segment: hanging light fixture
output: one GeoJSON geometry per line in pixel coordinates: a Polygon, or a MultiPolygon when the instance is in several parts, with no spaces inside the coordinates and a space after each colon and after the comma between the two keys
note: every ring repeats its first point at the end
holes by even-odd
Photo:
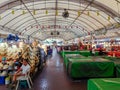
{"type": "Polygon", "coordinates": [[[79,11],[77,12],[78,14],[79,17],[81,13],[80,9],[81,11],[81,4],[80,0],[79,1],[79,11]]]}
{"type": "MultiPolygon", "coordinates": [[[[64,18],[68,18],[69,17],[69,13],[66,8],[65,10],[64,8],[64,13],[63,11],[62,15],[64,18]]],[[[69,0],[68,1],[68,10],[69,8],[69,0]]]]}
{"type": "Polygon", "coordinates": [[[13,10],[10,12],[13,14],[15,14],[15,11],[13,10]]]}
{"type": "Polygon", "coordinates": [[[46,8],[46,4],[46,0],[45,1],[45,9],[46,9],[45,13],[47,15],[48,14],[48,10],[46,8]]]}
{"type": "Polygon", "coordinates": [[[34,8],[33,13],[33,15],[36,15],[36,10],[34,8]]]}
{"type": "Polygon", "coordinates": [[[80,16],[81,12],[79,10],[78,12],[78,16],[80,16]]]}
{"type": "Polygon", "coordinates": [[[22,11],[22,15],[24,15],[26,13],[22,7],[22,1],[21,4],[21,8],[20,8],[22,11]]]}
{"type": "Polygon", "coordinates": [[[100,14],[98,10],[96,13],[97,13],[97,16],[101,15],[100,14]]]}
{"type": "Polygon", "coordinates": [[[87,15],[90,16],[90,12],[88,10],[87,15]]]}
{"type": "Polygon", "coordinates": [[[56,10],[56,16],[58,16],[58,10],[56,10]]]}
{"type": "Polygon", "coordinates": [[[2,18],[0,14],[0,16],[0,21],[2,18]]]}
{"type": "Polygon", "coordinates": [[[109,15],[108,17],[108,21],[110,21],[111,17],[109,15]]]}
{"type": "Polygon", "coordinates": [[[48,10],[46,10],[45,14],[46,12],[46,16],[48,14],[48,10]]]}
{"type": "Polygon", "coordinates": [[[120,1],[116,0],[115,0],[117,3],[118,12],[118,16],[114,17],[114,20],[118,23],[120,23],[120,15],[119,17],[120,12],[119,7],[120,1]]]}
{"type": "Polygon", "coordinates": [[[33,15],[36,15],[36,11],[34,7],[34,0],[33,1],[33,15]]]}
{"type": "Polygon", "coordinates": [[[24,15],[26,13],[23,9],[22,14],[24,15]]]}
{"type": "Polygon", "coordinates": [[[64,11],[62,14],[62,15],[64,18],[68,18],[69,17],[69,13],[65,8],[64,11]]]}

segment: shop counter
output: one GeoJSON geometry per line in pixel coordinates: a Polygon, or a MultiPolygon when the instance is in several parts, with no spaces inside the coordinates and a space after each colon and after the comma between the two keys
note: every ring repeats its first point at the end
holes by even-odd
{"type": "Polygon", "coordinates": [[[102,77],[114,77],[114,63],[109,61],[105,59],[100,58],[92,59],[86,58],[88,59],[79,59],[77,60],[73,59],[69,59],[68,62],[68,75],[72,78],[76,78],[74,79],[81,78],[87,78],[102,77]]]}
{"type": "Polygon", "coordinates": [[[103,78],[101,79],[92,79],[88,80],[88,83],[87,90],[120,90],[120,78],[103,78]]]}

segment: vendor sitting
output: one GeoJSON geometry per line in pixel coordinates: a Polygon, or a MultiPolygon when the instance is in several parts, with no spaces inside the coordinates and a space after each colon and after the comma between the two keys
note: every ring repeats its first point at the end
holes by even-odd
{"type": "Polygon", "coordinates": [[[22,66],[20,68],[19,70],[18,68],[18,72],[17,70],[13,77],[12,84],[14,87],[15,85],[17,78],[21,76],[25,76],[30,70],[30,66],[27,61],[27,59],[23,59],[22,66]]]}

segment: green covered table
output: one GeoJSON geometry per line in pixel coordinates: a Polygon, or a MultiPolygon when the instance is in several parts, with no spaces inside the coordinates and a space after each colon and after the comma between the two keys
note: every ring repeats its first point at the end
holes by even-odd
{"type": "Polygon", "coordinates": [[[102,79],[92,79],[88,80],[88,83],[87,90],[120,90],[120,78],[104,78],[102,79]]]}
{"type": "Polygon", "coordinates": [[[116,66],[116,77],[120,77],[120,64],[116,64],[115,68],[116,66]]]}
{"type": "MultiPolygon", "coordinates": [[[[93,55],[89,52],[91,51],[80,51],[80,54],[87,57],[90,56],[91,56],[93,55]]],[[[96,51],[95,54],[95,56],[98,56],[98,51],[96,51]]]]}
{"type": "Polygon", "coordinates": [[[104,58],[109,60],[113,62],[114,62],[115,66],[116,77],[120,77],[120,58],[114,57],[109,57],[108,56],[104,57],[104,58]]]}
{"type": "MultiPolygon", "coordinates": [[[[61,54],[63,58],[64,58],[66,54],[78,54],[88,57],[88,56],[92,56],[90,52],[91,51],[62,51],[61,53],[60,51],[60,56],[61,54]]],[[[98,56],[98,52],[95,52],[95,56],[98,56]]]]}
{"type": "Polygon", "coordinates": [[[62,54],[63,59],[64,58],[66,54],[80,54],[80,51],[63,51],[61,52],[62,54]]]}
{"type": "Polygon", "coordinates": [[[113,77],[114,75],[114,63],[109,61],[105,59],[99,58],[94,59],[88,58],[84,59],[83,57],[83,59],[79,59],[77,60],[73,59],[69,59],[68,62],[68,75],[72,78],[85,78],[100,77],[113,77]]]}
{"type": "Polygon", "coordinates": [[[79,54],[66,54],[64,58],[64,63],[67,68],[68,61],[69,57],[71,59],[72,58],[76,59],[85,58],[85,57],[79,54]]]}

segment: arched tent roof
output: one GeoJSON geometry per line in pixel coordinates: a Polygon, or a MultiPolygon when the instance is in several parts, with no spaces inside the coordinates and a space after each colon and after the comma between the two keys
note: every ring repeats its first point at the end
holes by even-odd
{"type": "MultiPolygon", "coordinates": [[[[109,31],[109,29],[117,28],[119,27],[115,27],[117,22],[113,19],[116,17],[119,17],[120,1],[118,0],[0,0],[0,19],[1,17],[0,24],[0,29],[2,29],[1,32],[2,34],[2,30],[5,31],[12,33],[19,34],[23,36],[30,36],[37,39],[44,40],[51,37],[57,37],[62,38],[66,40],[69,40],[74,38],[79,37],[89,36],[90,33],[94,33],[96,31],[103,31],[103,30],[107,31],[106,35],[104,35],[104,37],[109,37],[108,33],[109,31]],[[63,18],[62,15],[64,9],[67,9],[69,13],[69,17],[67,18],[63,18]],[[61,34],[57,35],[51,35],[52,30],[53,31],[57,31],[61,34]],[[77,14],[80,12],[80,15],[77,14]]],[[[119,36],[119,30],[118,28],[115,32],[111,32],[114,33],[112,36],[115,37],[119,36]]],[[[103,36],[103,35],[99,35],[98,38],[103,36]]]]}

